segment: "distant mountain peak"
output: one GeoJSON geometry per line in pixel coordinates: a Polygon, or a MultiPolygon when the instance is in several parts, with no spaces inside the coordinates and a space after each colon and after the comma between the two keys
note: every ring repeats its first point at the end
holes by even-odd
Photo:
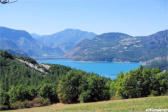
{"type": "Polygon", "coordinates": [[[104,33],[99,36],[101,36],[105,35],[112,36],[128,36],[132,37],[129,35],[124,33],[116,32],[111,32],[109,33],[104,33]]]}
{"type": "Polygon", "coordinates": [[[83,31],[79,29],[67,28],[67,29],[62,30],[64,31],[83,31]]]}
{"type": "Polygon", "coordinates": [[[0,38],[4,38],[13,39],[17,40],[21,38],[25,38],[32,41],[33,39],[31,35],[27,32],[23,30],[16,30],[11,28],[3,27],[1,25],[0,30],[0,38]]]}
{"type": "Polygon", "coordinates": [[[168,30],[162,30],[164,31],[160,31],[155,33],[149,36],[156,35],[168,35],[168,30]]]}

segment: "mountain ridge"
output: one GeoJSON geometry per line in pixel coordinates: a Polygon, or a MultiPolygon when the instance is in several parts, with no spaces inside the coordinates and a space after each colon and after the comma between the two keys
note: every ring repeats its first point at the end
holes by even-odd
{"type": "Polygon", "coordinates": [[[77,29],[65,29],[65,30],[49,35],[44,35],[37,39],[37,37],[34,37],[39,41],[45,46],[53,48],[57,48],[57,47],[61,49],[63,50],[61,51],[67,52],[73,49],[76,44],[84,39],[92,39],[95,35],[96,37],[96,34],[91,32],[84,31],[77,29]]]}
{"type": "Polygon", "coordinates": [[[134,37],[127,34],[119,33],[106,33],[97,36],[91,40],[85,40],[78,44],[70,53],[65,55],[65,57],[72,58],[74,59],[72,60],[89,61],[106,61],[129,62],[136,62],[145,61],[149,59],[152,59],[159,56],[164,56],[168,55],[168,30],[163,30],[165,31],[161,31],[148,36],[146,36],[134,37]]]}
{"type": "Polygon", "coordinates": [[[43,36],[36,34],[31,34],[23,30],[17,30],[5,27],[0,27],[0,49],[5,50],[15,50],[22,51],[28,55],[32,57],[38,57],[67,58],[80,61],[98,61],[133,62],[137,62],[146,61],[154,58],[160,56],[168,56],[168,30],[163,30],[147,36],[132,36],[124,33],[116,32],[102,33],[104,34],[97,35],[94,33],[80,30],[76,29],[66,29],[60,32],[55,33],[50,35],[43,35],[43,36]]]}

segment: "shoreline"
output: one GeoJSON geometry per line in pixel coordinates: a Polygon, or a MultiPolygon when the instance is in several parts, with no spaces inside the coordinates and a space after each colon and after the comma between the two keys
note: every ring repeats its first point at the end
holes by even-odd
{"type": "Polygon", "coordinates": [[[136,62],[122,61],[86,61],[74,60],[71,58],[35,58],[33,59],[41,61],[44,60],[68,60],[74,62],[88,63],[137,63],[142,64],[142,62],[136,62]]]}

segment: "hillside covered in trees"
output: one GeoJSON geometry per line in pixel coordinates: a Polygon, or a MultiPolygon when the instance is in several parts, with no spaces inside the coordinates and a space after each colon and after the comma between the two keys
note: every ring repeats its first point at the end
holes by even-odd
{"type": "Polygon", "coordinates": [[[151,60],[149,60],[145,62],[142,63],[144,67],[153,68],[159,67],[160,69],[164,71],[164,70],[168,70],[168,56],[166,57],[158,57],[151,60]]]}
{"type": "Polygon", "coordinates": [[[41,106],[48,105],[59,102],[70,104],[71,103],[87,102],[91,102],[107,100],[112,99],[117,97],[120,98],[131,98],[146,97],[150,95],[158,96],[167,94],[168,90],[168,72],[163,72],[158,68],[152,68],[154,69],[146,68],[141,67],[136,70],[133,70],[125,74],[121,73],[118,76],[115,80],[112,80],[98,75],[93,73],[87,73],[83,71],[70,68],[65,66],[58,65],[38,64],[34,59],[27,57],[21,57],[12,55],[5,51],[0,51],[0,110],[9,109],[14,109],[36,107],[41,106]]]}
{"type": "Polygon", "coordinates": [[[132,36],[122,33],[105,33],[97,36],[91,40],[85,40],[79,43],[71,52],[66,55],[66,57],[71,58],[75,60],[90,61],[102,61],[121,62],[140,62],[147,61],[153,59],[157,57],[161,57],[168,56],[168,30],[164,30],[166,31],[161,31],[151,35],[147,36],[140,36],[136,37],[132,36]]]}

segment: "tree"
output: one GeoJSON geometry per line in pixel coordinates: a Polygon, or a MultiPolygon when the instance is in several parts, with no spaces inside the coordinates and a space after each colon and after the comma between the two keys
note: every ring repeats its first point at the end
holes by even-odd
{"type": "Polygon", "coordinates": [[[49,83],[45,83],[41,85],[43,86],[40,87],[39,93],[39,96],[43,98],[47,98],[50,99],[51,103],[59,102],[58,101],[57,90],[57,86],[54,84],[49,83]]]}
{"type": "Polygon", "coordinates": [[[168,90],[168,74],[166,73],[159,73],[155,74],[152,78],[152,85],[151,83],[152,87],[152,94],[157,96],[165,94],[168,90]]]}
{"type": "Polygon", "coordinates": [[[9,106],[9,95],[7,94],[8,93],[0,89],[0,105],[5,105],[9,106]]]}
{"type": "Polygon", "coordinates": [[[83,81],[82,80],[82,74],[84,74],[83,72],[79,71],[70,70],[72,71],[68,72],[66,76],[64,77],[63,78],[63,79],[59,81],[58,88],[58,95],[60,102],[65,103],[74,103],[78,102],[78,100],[80,93],[80,86],[81,86],[83,81]]]}
{"type": "Polygon", "coordinates": [[[111,97],[118,96],[119,96],[119,91],[121,88],[121,83],[123,79],[124,75],[124,73],[122,72],[119,74],[118,74],[117,78],[111,82],[110,87],[110,95],[111,97]]]}
{"type": "Polygon", "coordinates": [[[35,98],[36,94],[36,92],[35,88],[28,86],[27,87],[22,85],[21,85],[14,87],[15,86],[11,87],[11,89],[9,91],[10,100],[9,98],[10,103],[15,103],[13,102],[20,101],[31,100],[35,98]]]}
{"type": "Polygon", "coordinates": [[[104,80],[106,79],[99,76],[91,74],[87,79],[87,85],[88,83],[87,87],[88,86],[87,90],[85,90],[81,93],[80,97],[80,101],[83,102],[92,102],[97,101],[108,100],[110,98],[109,89],[109,88],[106,84],[107,80],[104,80]]]}

